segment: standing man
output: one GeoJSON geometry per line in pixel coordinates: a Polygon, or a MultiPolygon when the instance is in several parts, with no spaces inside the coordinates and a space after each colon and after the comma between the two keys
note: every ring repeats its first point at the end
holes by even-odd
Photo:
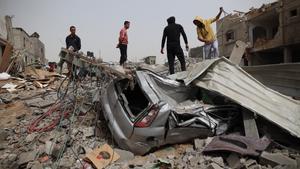
{"type": "Polygon", "coordinates": [[[183,51],[180,45],[180,34],[182,34],[186,47],[187,52],[189,48],[187,38],[183,28],[180,24],[176,24],[175,21],[175,17],[173,16],[167,19],[168,25],[164,29],[161,45],[161,54],[164,54],[164,48],[166,37],[167,39],[167,55],[169,67],[169,70],[170,74],[174,74],[174,67],[175,55],[176,55],[181,65],[181,70],[184,71],[186,70],[185,60],[184,56],[183,51]]]}
{"type": "Polygon", "coordinates": [[[124,64],[127,60],[127,53],[128,37],[127,30],[128,30],[130,26],[130,22],[129,21],[125,21],[124,23],[124,27],[121,30],[119,34],[119,42],[117,46],[120,50],[120,55],[121,53],[120,60],[120,66],[121,64],[124,68],[124,64]]]}
{"type": "Polygon", "coordinates": [[[76,33],[76,29],[75,26],[70,26],[70,35],[67,36],[65,42],[66,40],[66,48],[71,51],[74,52],[76,52],[80,50],[81,48],[81,41],[79,37],[74,33],[76,33]]]}
{"type": "MultiPolygon", "coordinates": [[[[70,35],[67,36],[65,40],[66,44],[66,48],[71,52],[76,52],[80,50],[81,48],[81,41],[79,37],[74,33],[76,33],[76,29],[75,26],[70,26],[69,31],[70,29],[70,35]]],[[[68,71],[68,76],[70,76],[72,71],[72,63],[67,63],[67,67],[69,72],[68,71]]],[[[60,60],[59,64],[58,64],[60,68],[60,74],[61,74],[64,61],[65,60],[60,60]]],[[[70,62],[72,61],[71,59],[70,62]]]]}
{"type": "Polygon", "coordinates": [[[203,19],[199,16],[196,17],[193,22],[197,27],[197,30],[198,40],[205,43],[204,48],[205,59],[211,59],[219,57],[218,44],[216,38],[216,37],[211,26],[211,24],[219,19],[224,8],[220,7],[220,10],[218,14],[215,18],[209,19],[207,20],[203,19]]]}

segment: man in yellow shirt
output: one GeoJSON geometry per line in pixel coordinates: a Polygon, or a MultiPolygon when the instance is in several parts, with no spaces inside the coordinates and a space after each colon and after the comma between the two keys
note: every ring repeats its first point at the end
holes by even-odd
{"type": "Polygon", "coordinates": [[[223,9],[221,6],[218,14],[215,18],[204,20],[206,19],[203,19],[199,16],[196,17],[193,22],[197,27],[197,30],[198,40],[205,43],[204,48],[205,59],[211,59],[219,57],[218,45],[216,37],[213,30],[211,26],[211,24],[219,19],[222,13],[223,9]]]}

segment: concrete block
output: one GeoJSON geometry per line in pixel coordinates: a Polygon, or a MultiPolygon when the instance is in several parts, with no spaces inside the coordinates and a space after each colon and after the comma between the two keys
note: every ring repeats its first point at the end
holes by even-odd
{"type": "Polygon", "coordinates": [[[249,160],[245,161],[244,166],[245,169],[261,169],[261,166],[256,162],[258,161],[251,159],[247,159],[249,160]]]}
{"type": "Polygon", "coordinates": [[[39,103],[45,101],[41,98],[36,98],[29,100],[25,101],[26,105],[32,107],[39,107],[40,106],[39,103]]]}
{"type": "Polygon", "coordinates": [[[219,164],[213,163],[212,163],[206,168],[209,169],[221,169],[223,168],[218,165],[219,164]]]}
{"type": "Polygon", "coordinates": [[[226,166],[224,164],[223,158],[221,157],[214,157],[210,159],[212,160],[211,161],[217,164],[222,167],[226,166]]]}
{"type": "Polygon", "coordinates": [[[242,167],[241,160],[240,162],[240,157],[235,153],[231,153],[226,159],[227,164],[228,162],[229,167],[233,168],[234,169],[238,169],[242,167]]]}
{"type": "Polygon", "coordinates": [[[19,165],[25,164],[29,162],[34,161],[35,158],[37,154],[37,151],[30,151],[32,152],[28,152],[22,153],[19,155],[18,164],[19,165]]]}
{"type": "Polygon", "coordinates": [[[39,162],[34,162],[31,167],[31,169],[43,169],[43,165],[39,162]]]}
{"type": "Polygon", "coordinates": [[[36,133],[30,133],[32,134],[28,134],[25,139],[25,142],[29,143],[33,141],[35,139],[36,135],[36,133]]]}
{"type": "Polygon", "coordinates": [[[204,147],[205,141],[206,140],[200,139],[194,139],[194,144],[195,150],[200,150],[204,147]]]}
{"type": "Polygon", "coordinates": [[[296,160],[290,158],[280,153],[273,153],[263,152],[260,157],[260,164],[267,165],[269,164],[270,165],[273,167],[277,166],[278,165],[282,165],[297,166],[297,164],[296,160]]]}
{"type": "Polygon", "coordinates": [[[123,150],[119,149],[115,148],[117,149],[114,149],[115,152],[120,155],[120,157],[117,162],[126,162],[131,160],[134,159],[134,154],[128,151],[123,150]]]}

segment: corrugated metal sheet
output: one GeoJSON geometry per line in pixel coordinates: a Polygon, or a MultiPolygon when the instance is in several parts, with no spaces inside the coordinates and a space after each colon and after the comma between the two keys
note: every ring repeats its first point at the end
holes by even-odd
{"type": "Polygon", "coordinates": [[[196,64],[191,71],[181,74],[181,77],[176,78],[182,80],[188,85],[193,82],[193,83],[198,86],[205,89],[217,92],[233,100],[237,103],[246,108],[271,121],[296,136],[300,138],[300,102],[273,90],[265,86],[238,66],[235,65],[225,58],[218,58],[220,59],[210,60],[196,64]]]}
{"type": "Polygon", "coordinates": [[[257,66],[252,66],[242,67],[246,72],[250,74],[259,81],[263,83],[265,85],[281,93],[289,96],[300,97],[300,63],[286,63],[282,64],[265,65],[257,66]]]}

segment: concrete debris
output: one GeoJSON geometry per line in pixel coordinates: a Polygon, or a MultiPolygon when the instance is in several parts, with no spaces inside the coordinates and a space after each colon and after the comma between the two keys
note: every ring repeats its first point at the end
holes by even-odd
{"type": "Polygon", "coordinates": [[[45,148],[45,153],[54,157],[55,158],[57,158],[62,150],[61,148],[64,148],[62,147],[58,144],[53,143],[55,142],[50,141],[46,141],[45,148]]]}
{"type": "Polygon", "coordinates": [[[244,166],[244,168],[249,169],[261,169],[261,167],[258,163],[257,165],[257,161],[252,159],[247,159],[249,160],[245,161],[244,166]]]}
{"type": "Polygon", "coordinates": [[[123,150],[119,149],[115,148],[117,149],[114,149],[115,152],[120,155],[120,158],[116,161],[119,162],[124,162],[129,161],[133,159],[134,159],[134,154],[128,151],[123,150]]]}
{"type": "Polygon", "coordinates": [[[25,139],[25,142],[30,143],[31,142],[36,138],[37,134],[35,133],[30,133],[32,134],[27,135],[25,139]]]}
{"type": "Polygon", "coordinates": [[[18,86],[12,83],[8,83],[6,84],[0,88],[4,89],[8,90],[6,91],[13,92],[17,90],[16,87],[18,86]]]}
{"type": "Polygon", "coordinates": [[[212,162],[217,164],[222,167],[226,166],[224,164],[223,158],[221,157],[213,157],[213,159],[212,157],[210,161],[212,161],[212,162]]]}
{"type": "Polygon", "coordinates": [[[222,167],[215,163],[211,163],[207,168],[208,169],[222,169],[222,167]]]}
{"type": "Polygon", "coordinates": [[[61,162],[59,164],[60,167],[65,168],[70,168],[74,165],[75,161],[75,159],[71,157],[63,157],[62,159],[61,157],[61,162]]]}
{"type": "Polygon", "coordinates": [[[227,164],[228,162],[229,167],[233,168],[234,169],[238,169],[242,167],[241,161],[239,156],[235,153],[231,153],[226,159],[227,164]]]}
{"type": "Polygon", "coordinates": [[[34,161],[38,152],[36,151],[33,151],[29,152],[21,153],[18,158],[18,164],[21,165],[25,164],[29,162],[34,161]]]}
{"type": "Polygon", "coordinates": [[[9,132],[4,129],[0,129],[0,142],[2,142],[6,141],[6,137],[7,138],[9,134],[7,133],[9,132]]]}
{"type": "MultiPolygon", "coordinates": [[[[33,169],[43,169],[43,166],[40,162],[36,161],[33,163],[32,163],[30,168],[33,169]]],[[[29,167],[27,164],[27,169],[29,167]]]]}
{"type": "Polygon", "coordinates": [[[40,107],[39,104],[39,103],[45,101],[41,98],[36,98],[29,100],[25,101],[25,102],[27,106],[40,107]]]}
{"type": "Polygon", "coordinates": [[[206,140],[200,139],[195,139],[194,142],[194,146],[196,150],[200,150],[204,147],[205,141],[206,140]]]}
{"type": "Polygon", "coordinates": [[[261,153],[260,159],[260,163],[264,165],[272,165],[270,166],[274,167],[278,165],[287,165],[295,167],[297,166],[297,164],[296,160],[290,158],[280,153],[269,153],[265,151],[261,153]]]}
{"type": "MultiPolygon", "coordinates": [[[[281,146],[271,133],[261,127],[273,128],[275,125],[267,122],[252,111],[241,111],[244,107],[233,99],[229,99],[214,92],[205,90],[198,87],[192,86],[192,94],[181,91],[182,82],[172,81],[179,86],[165,93],[164,97],[172,96],[172,106],[176,108],[158,115],[158,120],[166,119],[166,123],[153,123],[151,127],[155,132],[149,132],[145,130],[147,123],[142,123],[151,118],[156,105],[151,105],[149,101],[138,97],[128,98],[128,93],[135,91],[134,87],[136,82],[136,63],[132,63],[125,69],[104,64],[95,64],[91,60],[87,63],[80,53],[74,65],[83,68],[90,65],[94,70],[95,75],[80,79],[63,78],[59,76],[49,74],[42,69],[28,68],[20,76],[24,79],[16,79],[12,77],[7,80],[0,81],[1,87],[7,84],[14,84],[12,93],[2,88],[0,92],[0,112],[1,116],[0,125],[0,168],[23,168],[40,169],[45,168],[50,169],[54,166],[61,168],[82,168],[89,169],[106,167],[111,169],[126,168],[142,169],[147,168],[204,168],[215,169],[226,168],[239,169],[243,168],[250,169],[293,168],[300,166],[300,157],[296,150],[298,142],[289,141],[281,146]],[[120,134],[122,140],[116,140],[110,129],[116,127],[109,123],[103,110],[104,105],[100,101],[109,83],[117,81],[115,79],[122,79],[122,85],[126,90],[124,96],[115,97],[118,103],[127,103],[131,112],[125,115],[121,120],[127,119],[129,114],[133,113],[129,121],[130,127],[126,132],[120,134]],[[130,145],[149,152],[143,156],[138,156],[120,146],[129,143],[127,137],[132,137],[134,141],[130,145]],[[179,94],[192,95],[190,100],[175,100],[179,94]],[[213,110],[223,106],[231,111],[212,113],[213,110]],[[171,111],[179,109],[180,113],[167,116],[171,111]],[[182,135],[191,133],[191,139],[183,139],[182,135]],[[148,135],[143,138],[134,134],[139,132],[148,135]],[[197,136],[195,131],[203,132],[203,137],[197,136]],[[199,113],[203,113],[200,119],[194,119],[199,113]],[[220,127],[221,131],[214,129],[214,125],[220,127]],[[169,141],[168,144],[161,144],[165,139],[169,141]],[[260,139],[259,134],[269,136],[260,139]],[[187,123],[186,119],[191,119],[192,123],[187,123]],[[156,131],[161,131],[161,135],[156,135],[156,131]],[[138,111],[144,111],[138,115],[138,111]],[[168,140],[169,136],[174,137],[168,140]],[[200,99],[195,101],[195,97],[200,99]],[[143,99],[145,103],[140,103],[143,99]],[[173,132],[169,132],[172,127],[173,132]],[[271,144],[270,140],[274,140],[271,144]]],[[[243,50],[238,50],[234,57],[235,63],[239,63],[243,50]]],[[[167,77],[156,76],[161,80],[172,80],[167,77]]],[[[122,130],[128,126],[124,124],[118,129],[122,130]]],[[[159,85],[165,85],[156,83],[151,87],[155,88],[159,85]]],[[[114,112],[121,117],[119,110],[114,112]]],[[[286,135],[277,134],[284,139],[286,135]]],[[[195,83],[200,83],[198,77],[195,83]]],[[[165,70],[158,73],[165,74],[165,70]]]]}
{"type": "Polygon", "coordinates": [[[88,138],[94,136],[95,132],[95,127],[85,127],[87,128],[83,128],[79,129],[83,134],[85,138],[88,138]]]}
{"type": "Polygon", "coordinates": [[[46,154],[51,155],[53,150],[54,144],[56,144],[51,141],[46,141],[45,148],[45,153],[48,153],[46,154]]]}

